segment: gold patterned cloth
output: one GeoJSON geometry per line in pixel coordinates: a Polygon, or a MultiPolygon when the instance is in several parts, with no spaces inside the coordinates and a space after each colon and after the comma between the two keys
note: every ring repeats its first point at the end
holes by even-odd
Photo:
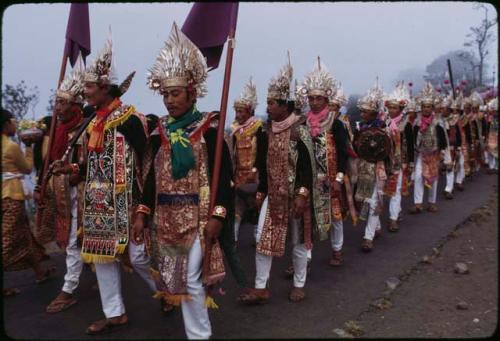
{"type": "MultiPolygon", "coordinates": [[[[159,296],[171,304],[178,305],[184,300],[189,299],[187,288],[187,269],[189,252],[197,236],[199,237],[204,255],[205,252],[204,230],[211,216],[209,210],[210,189],[209,184],[207,147],[200,130],[206,129],[207,125],[196,121],[197,128],[189,135],[196,163],[195,167],[189,170],[186,177],[174,179],[172,169],[171,147],[164,128],[161,124],[159,130],[162,143],[154,159],[156,190],[156,201],[151,234],[152,270],[159,296]]],[[[209,273],[202,273],[204,283],[210,285],[220,281],[224,278],[225,272],[221,250],[218,243],[212,246],[209,273]]]]}
{"type": "Polygon", "coordinates": [[[34,235],[38,243],[45,245],[49,243],[54,241],[56,237],[55,229],[56,213],[56,204],[54,198],[54,194],[52,184],[53,179],[51,178],[47,184],[45,195],[44,202],[45,207],[43,208],[41,220],[39,226],[36,227],[34,235]]]}
{"type": "Polygon", "coordinates": [[[258,179],[257,174],[258,176],[257,170],[254,166],[257,155],[257,138],[256,134],[258,129],[262,127],[262,120],[255,119],[250,122],[250,124],[241,126],[232,124],[233,134],[235,138],[235,184],[237,187],[245,184],[256,183],[258,179]]]}
{"type": "Polygon", "coordinates": [[[8,198],[3,198],[2,201],[2,258],[4,271],[16,271],[31,268],[44,257],[44,249],[35,240],[31,232],[25,209],[25,204],[23,200],[16,200],[8,198]]]}
{"type": "Polygon", "coordinates": [[[275,127],[273,121],[273,129],[269,132],[267,162],[268,186],[267,190],[268,204],[261,236],[256,251],[264,255],[280,257],[284,255],[286,238],[289,225],[289,217],[295,195],[296,182],[299,154],[298,143],[303,143],[306,147],[308,153],[307,157],[311,160],[312,188],[308,188],[311,197],[309,201],[312,205],[307,208],[302,220],[301,232],[306,247],[310,248],[313,228],[318,228],[316,224],[318,211],[317,203],[319,202],[314,186],[317,177],[312,143],[309,131],[303,123],[303,118],[293,119],[287,129],[284,124],[275,127]]]}

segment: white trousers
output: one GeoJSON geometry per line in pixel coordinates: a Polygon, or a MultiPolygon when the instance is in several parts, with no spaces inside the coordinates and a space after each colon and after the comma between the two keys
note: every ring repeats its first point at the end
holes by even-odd
{"type": "MultiPolygon", "coordinates": [[[[415,168],[414,196],[414,204],[423,204],[424,188],[424,180],[422,172],[422,158],[420,154],[417,157],[415,168]]],[[[428,203],[436,203],[437,196],[438,178],[437,177],[428,193],[428,203]]]]}
{"type": "Polygon", "coordinates": [[[378,179],[373,191],[372,196],[369,200],[370,207],[369,212],[367,223],[365,229],[365,233],[364,238],[370,240],[374,240],[375,231],[380,230],[381,228],[380,218],[378,213],[376,213],[377,207],[379,203],[379,181],[378,179]]]}
{"type": "Polygon", "coordinates": [[[401,192],[403,176],[403,171],[401,170],[398,175],[396,190],[394,194],[390,199],[389,204],[389,218],[392,220],[397,220],[399,216],[401,209],[401,192]]]}
{"type": "Polygon", "coordinates": [[[331,223],[333,224],[332,225],[330,231],[330,236],[331,246],[333,251],[341,251],[343,244],[343,221],[341,220],[336,220],[331,223]]]}
{"type": "Polygon", "coordinates": [[[77,191],[77,187],[70,187],[71,213],[71,222],[69,240],[66,249],[66,264],[67,270],[64,279],[64,284],[62,289],[65,293],[72,294],[74,290],[78,287],[80,277],[83,267],[83,262],[80,254],[82,249],[77,246],[77,237],[78,221],[77,216],[78,212],[77,191]]]}
{"type": "Polygon", "coordinates": [[[487,158],[488,166],[490,170],[498,169],[498,158],[494,158],[496,157],[492,154],[488,152],[487,154],[487,158]]]}
{"type": "MultiPolygon", "coordinates": [[[[237,243],[239,236],[239,231],[241,224],[241,218],[235,218],[234,227],[234,239],[237,243]]],[[[256,238],[256,232],[257,228],[254,224],[254,238],[256,238]]]]}
{"type": "Polygon", "coordinates": [[[208,339],[211,335],[211,324],[209,319],[208,310],[205,304],[206,293],[202,283],[202,263],[203,255],[199,237],[197,236],[189,252],[188,258],[187,279],[187,292],[192,298],[191,300],[183,301],[181,305],[183,318],[184,322],[185,332],[188,339],[208,339]]]}
{"type": "MultiPolygon", "coordinates": [[[[291,235],[293,247],[293,257],[292,255],[294,272],[293,282],[295,287],[300,288],[304,287],[306,282],[307,270],[308,251],[304,244],[300,244],[299,227],[299,221],[290,216],[289,221],[289,231],[291,235]]],[[[255,288],[259,289],[263,289],[265,288],[270,275],[273,257],[256,252],[256,271],[255,288]]],[[[268,198],[266,197],[263,203],[259,216],[257,231],[257,243],[259,243],[261,236],[267,210],[268,202],[268,198]]]]}
{"type": "Polygon", "coordinates": [[[451,171],[447,171],[446,174],[446,184],[445,191],[449,193],[452,193],[453,191],[453,187],[454,183],[455,173],[453,169],[451,171]]]}
{"type": "MultiPolygon", "coordinates": [[[[103,311],[107,318],[117,317],[125,313],[125,307],[123,301],[121,289],[121,284],[120,263],[116,261],[108,263],[95,263],[96,275],[98,283],[103,311]]],[[[147,256],[144,243],[137,245],[129,241],[128,248],[131,263],[134,269],[146,283],[152,292],[156,292],[156,285],[150,273],[150,258],[147,256]]]]}
{"type": "Polygon", "coordinates": [[[458,167],[455,178],[455,182],[458,184],[462,184],[465,177],[465,165],[464,156],[462,152],[460,151],[458,155],[458,167]]]}

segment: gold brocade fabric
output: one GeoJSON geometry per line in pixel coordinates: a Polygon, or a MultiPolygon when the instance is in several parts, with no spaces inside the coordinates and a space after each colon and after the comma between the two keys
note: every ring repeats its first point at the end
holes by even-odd
{"type": "Polygon", "coordinates": [[[34,234],[36,239],[39,244],[44,245],[53,241],[56,239],[55,227],[56,215],[56,205],[52,186],[53,180],[53,176],[47,184],[44,201],[45,206],[42,212],[42,216],[41,218],[40,225],[35,228],[34,234]]]}
{"type": "Polygon", "coordinates": [[[409,195],[408,186],[410,173],[409,175],[406,165],[408,161],[407,150],[407,144],[406,137],[404,133],[404,126],[407,122],[403,119],[400,123],[398,131],[394,132],[389,129],[387,129],[393,145],[393,153],[391,153],[391,161],[392,173],[387,179],[384,190],[384,194],[391,197],[396,194],[398,177],[400,172],[402,172],[403,176],[401,188],[401,194],[405,196],[409,195]]]}
{"type": "MultiPolygon", "coordinates": [[[[71,228],[72,212],[71,214],[72,200],[70,193],[72,187],[70,185],[70,175],[59,175],[51,177],[52,179],[54,190],[54,197],[56,213],[55,222],[55,238],[58,245],[65,250],[69,242],[69,237],[71,228]]],[[[82,227],[83,198],[84,186],[85,188],[83,181],[76,187],[77,197],[77,228],[82,227]]],[[[69,133],[68,139],[71,140],[80,125],[78,125],[73,131],[69,133]]],[[[74,155],[70,155],[67,160],[72,160],[74,155]]],[[[81,138],[78,144],[81,147],[81,138]]],[[[75,153],[75,149],[73,149],[72,154],[75,153]]]]}
{"type": "Polygon", "coordinates": [[[257,171],[254,166],[256,158],[257,152],[257,139],[255,135],[251,136],[241,135],[236,135],[235,158],[235,183],[237,187],[244,184],[257,183],[257,171]]]}
{"type": "MultiPolygon", "coordinates": [[[[172,172],[171,151],[170,144],[164,130],[161,129],[162,144],[156,155],[154,163],[156,178],[156,199],[155,210],[151,232],[152,265],[154,276],[158,291],[169,303],[177,305],[183,300],[187,298],[187,275],[188,255],[192,245],[198,235],[203,249],[205,251],[204,230],[210,218],[209,209],[210,192],[208,170],[208,154],[203,137],[199,134],[197,139],[190,139],[197,167],[190,169],[186,177],[174,180],[172,172]]],[[[212,248],[209,274],[202,274],[204,279],[207,283],[212,283],[222,280],[225,274],[222,253],[217,243],[212,248]]]]}
{"type": "Polygon", "coordinates": [[[296,142],[290,140],[291,129],[289,129],[277,134],[269,131],[269,147],[267,159],[268,179],[268,207],[260,240],[257,246],[257,252],[265,255],[274,256],[280,256],[284,255],[286,236],[288,227],[289,211],[291,202],[290,198],[293,198],[293,186],[295,179],[295,167],[289,167],[290,158],[292,162],[296,161],[297,155],[289,155],[290,150],[296,149],[291,144],[296,142]],[[292,190],[290,194],[290,186],[292,190]]]}

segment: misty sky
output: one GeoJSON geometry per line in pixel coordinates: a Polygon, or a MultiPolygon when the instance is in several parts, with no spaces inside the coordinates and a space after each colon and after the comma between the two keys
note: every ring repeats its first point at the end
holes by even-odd
{"type": "MultiPolygon", "coordinates": [[[[233,118],[232,102],[251,75],[257,85],[259,104],[255,113],[265,116],[265,98],[269,80],[286,61],[286,51],[290,50],[294,75],[299,81],[313,66],[318,55],[334,76],[342,82],[347,95],[366,92],[378,75],[385,90],[391,90],[400,71],[411,68],[424,69],[433,59],[446,52],[462,48],[470,26],[478,26],[483,18],[483,10],[473,10],[473,2],[379,3],[241,3],[239,10],[228,113],[228,124],[233,118]]],[[[134,105],[141,113],[167,114],[160,97],[146,87],[146,71],[152,66],[159,50],[167,38],[174,20],[181,26],[193,4],[186,3],[100,4],[89,4],[92,52],[86,61],[90,62],[103,46],[111,24],[114,47],[114,61],[120,82],[133,69],[137,74],[123,101],[134,105]]],[[[2,41],[2,84],[16,84],[24,79],[30,86],[38,85],[40,91],[40,101],[35,110],[36,117],[45,116],[51,88],[56,86],[62,55],[70,4],[22,4],[9,6],[3,14],[2,41]]],[[[219,110],[225,59],[225,51],[219,68],[209,73],[207,96],[197,102],[200,110],[219,110]]],[[[495,37],[488,62],[494,67],[497,62],[497,37],[495,37]]],[[[490,18],[497,15],[494,7],[488,4],[490,18]]]]}

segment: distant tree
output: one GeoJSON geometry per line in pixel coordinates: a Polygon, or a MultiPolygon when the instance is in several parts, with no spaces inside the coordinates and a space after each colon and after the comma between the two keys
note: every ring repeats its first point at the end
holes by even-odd
{"type": "Polygon", "coordinates": [[[49,116],[50,115],[53,113],[55,102],[56,95],[56,91],[54,89],[50,89],[50,93],[51,93],[49,97],[49,101],[47,105],[46,110],[49,116]]]}
{"type": "Polygon", "coordinates": [[[485,59],[489,52],[488,48],[494,36],[494,32],[492,29],[497,23],[497,18],[492,19],[488,19],[488,9],[483,3],[473,5],[476,10],[484,9],[484,18],[482,21],[480,26],[474,27],[470,27],[470,33],[468,33],[466,37],[468,38],[464,44],[465,47],[469,47],[473,50],[476,50],[479,60],[474,66],[477,70],[477,82],[474,82],[474,86],[483,86],[483,78],[486,67],[485,59]]]}
{"type": "Polygon", "coordinates": [[[15,86],[6,84],[2,93],[2,106],[6,109],[12,112],[15,118],[19,120],[23,119],[28,114],[30,107],[34,117],[34,110],[39,100],[39,94],[38,87],[29,88],[23,80],[15,86]]]}
{"type": "Polygon", "coordinates": [[[474,81],[476,79],[474,65],[478,64],[479,60],[472,54],[465,50],[455,50],[446,53],[434,59],[426,68],[426,73],[423,80],[431,82],[434,87],[443,89],[445,93],[451,91],[451,86],[448,71],[447,60],[450,59],[452,69],[455,88],[459,87],[465,90],[476,85],[474,81]]]}

